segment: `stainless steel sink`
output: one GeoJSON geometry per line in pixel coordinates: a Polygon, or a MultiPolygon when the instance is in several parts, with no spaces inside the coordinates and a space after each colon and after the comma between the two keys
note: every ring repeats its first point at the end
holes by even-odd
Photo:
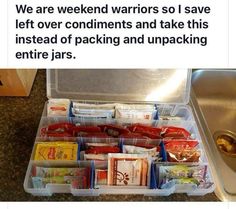
{"type": "Polygon", "coordinates": [[[203,133],[205,137],[205,143],[209,160],[211,161],[213,173],[217,188],[216,193],[220,199],[235,201],[236,199],[236,159],[235,154],[225,151],[222,147],[217,145],[217,138],[220,142],[220,139],[228,140],[234,147],[236,142],[236,70],[196,70],[192,76],[192,83],[191,102],[194,109],[203,133]]]}

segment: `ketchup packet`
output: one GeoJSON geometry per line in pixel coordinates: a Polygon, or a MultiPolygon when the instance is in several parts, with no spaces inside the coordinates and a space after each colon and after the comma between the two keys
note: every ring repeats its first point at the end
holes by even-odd
{"type": "Polygon", "coordinates": [[[108,172],[107,169],[95,169],[95,186],[107,185],[108,172]]]}
{"type": "Polygon", "coordinates": [[[47,115],[50,116],[62,116],[67,117],[69,115],[69,111],[70,101],[69,99],[49,99],[47,106],[47,115]]]}
{"type": "Polygon", "coordinates": [[[121,126],[115,125],[111,125],[107,124],[109,125],[98,125],[98,127],[100,127],[102,131],[107,133],[110,136],[115,137],[119,137],[120,135],[129,133],[129,130],[121,126]]]}
{"type": "Polygon", "coordinates": [[[165,138],[185,138],[187,139],[191,137],[190,131],[189,133],[186,129],[180,127],[170,126],[164,126],[162,127],[161,136],[163,136],[165,138]]]}

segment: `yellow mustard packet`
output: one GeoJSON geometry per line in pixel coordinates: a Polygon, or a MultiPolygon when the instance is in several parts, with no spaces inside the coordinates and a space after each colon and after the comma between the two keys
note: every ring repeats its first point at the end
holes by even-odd
{"type": "Polygon", "coordinates": [[[34,160],[77,160],[78,144],[73,142],[45,142],[43,143],[38,143],[36,146],[35,154],[34,156],[34,160]]]}

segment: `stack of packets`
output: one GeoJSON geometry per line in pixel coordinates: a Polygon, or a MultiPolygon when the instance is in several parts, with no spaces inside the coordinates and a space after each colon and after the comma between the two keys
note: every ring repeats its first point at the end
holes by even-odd
{"type": "Polygon", "coordinates": [[[119,153],[121,150],[118,145],[118,142],[103,143],[99,142],[92,142],[94,143],[85,142],[85,150],[80,152],[81,159],[88,160],[107,160],[108,153],[119,153]]]}
{"type": "Polygon", "coordinates": [[[139,186],[147,187],[149,183],[150,159],[147,154],[131,154],[115,153],[111,153],[109,154],[108,155],[108,168],[106,169],[107,168],[102,169],[102,168],[95,169],[95,188],[97,188],[105,186],[119,186],[124,187],[131,186],[136,186],[141,187],[139,186]]]}
{"type": "Polygon", "coordinates": [[[73,189],[86,189],[90,188],[90,169],[89,167],[71,168],[49,168],[43,167],[33,166],[32,171],[32,183],[34,188],[45,188],[47,184],[69,184],[71,185],[73,189]]]}
{"type": "MultiPolygon", "coordinates": [[[[199,163],[201,154],[200,150],[197,148],[198,142],[193,140],[186,141],[188,140],[183,141],[173,140],[174,141],[168,140],[170,141],[163,141],[158,145],[154,145],[148,144],[147,146],[139,144],[140,145],[122,145],[122,153],[114,153],[106,155],[104,159],[108,159],[108,169],[95,169],[95,185],[98,187],[102,185],[124,185],[122,186],[130,185],[135,186],[143,186],[143,184],[137,184],[137,180],[140,176],[133,177],[134,173],[142,173],[142,169],[145,168],[145,165],[141,164],[141,161],[137,159],[144,157],[145,156],[145,160],[150,159],[154,162],[160,163],[161,162],[167,162],[190,163],[199,163]],[[133,178],[132,182],[126,181],[122,182],[121,177],[125,179],[125,175],[130,180],[130,176],[133,178]],[[142,165],[143,167],[138,167],[142,165]],[[137,170],[134,172],[135,168],[137,170]]],[[[193,179],[183,179],[176,181],[170,181],[174,184],[191,184],[193,179]]],[[[167,167],[171,169],[171,166],[167,167]]],[[[180,167],[184,169],[184,166],[180,167]]],[[[202,176],[201,180],[205,176],[202,176]]],[[[162,190],[165,187],[161,187],[162,190]]],[[[158,170],[161,171],[161,169],[158,170]]]]}
{"type": "Polygon", "coordinates": [[[46,127],[42,127],[40,131],[40,136],[45,137],[72,137],[107,138],[112,138],[135,139],[153,139],[153,140],[166,138],[173,139],[181,139],[187,140],[195,138],[186,129],[179,127],[169,126],[155,127],[145,124],[141,124],[137,123],[130,125],[110,124],[92,125],[86,125],[74,124],[66,122],[51,124],[46,127]]]}
{"type": "Polygon", "coordinates": [[[157,171],[156,175],[158,184],[157,187],[160,189],[167,189],[171,188],[177,184],[186,185],[192,185],[193,188],[202,188],[206,189],[210,187],[213,183],[208,181],[208,179],[206,175],[207,173],[207,166],[205,165],[188,165],[181,164],[177,165],[157,165],[157,171]]]}
{"type": "Polygon", "coordinates": [[[157,112],[155,106],[151,105],[142,105],[122,104],[113,103],[111,104],[89,104],[79,103],[73,102],[72,107],[72,114],[77,117],[94,118],[112,118],[139,119],[143,119],[152,120],[157,112]]]}
{"type": "Polygon", "coordinates": [[[118,153],[114,154],[109,154],[108,157],[108,185],[117,186],[147,186],[148,184],[149,168],[149,163],[148,156],[144,154],[127,154],[118,153]]]}
{"type": "Polygon", "coordinates": [[[105,159],[109,160],[108,161],[108,168],[95,168],[95,187],[100,187],[105,185],[116,186],[147,186],[148,182],[150,163],[151,159],[156,159],[159,154],[159,147],[157,146],[146,148],[133,145],[123,145],[122,148],[123,153],[107,153],[105,159]]]}
{"type": "Polygon", "coordinates": [[[47,110],[48,116],[63,116],[67,117],[67,116],[87,118],[114,118],[137,119],[143,119],[150,120],[154,119],[157,114],[157,109],[154,105],[124,104],[115,103],[101,104],[97,104],[72,102],[68,99],[49,99],[48,106],[47,110]],[[71,107],[71,112],[70,110],[71,107]]]}
{"type": "Polygon", "coordinates": [[[44,142],[42,143],[37,143],[36,146],[34,158],[34,160],[43,160],[52,161],[56,160],[75,161],[77,160],[78,150],[78,144],[73,142],[44,142]]]}

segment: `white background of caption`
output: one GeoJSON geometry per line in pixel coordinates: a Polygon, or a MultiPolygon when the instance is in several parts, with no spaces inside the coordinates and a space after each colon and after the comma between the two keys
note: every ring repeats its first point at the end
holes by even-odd
{"type": "MultiPolygon", "coordinates": [[[[56,13],[44,15],[38,14],[16,14],[15,4],[28,4],[32,6],[51,5],[77,5],[83,3],[93,5],[95,1],[90,0],[72,1],[74,0],[61,1],[53,0],[49,1],[43,0],[13,0],[9,1],[5,0],[1,0],[0,7],[0,22],[1,26],[0,41],[0,67],[23,67],[44,68],[69,67],[78,68],[132,68],[189,67],[193,68],[212,67],[236,67],[236,61],[234,53],[236,46],[236,28],[235,23],[236,19],[234,10],[236,3],[234,0],[179,0],[176,4],[176,0],[163,1],[154,1],[156,0],[143,1],[111,0],[107,1],[97,0],[96,5],[103,5],[107,3],[110,5],[135,5],[139,3],[142,5],[147,5],[168,6],[181,4],[191,6],[211,6],[211,13],[207,15],[201,14],[191,16],[197,19],[201,18],[209,22],[209,29],[205,30],[200,30],[193,33],[208,36],[208,42],[207,46],[203,47],[199,45],[190,45],[186,46],[180,45],[166,45],[164,48],[157,45],[121,45],[117,47],[110,45],[81,45],[76,47],[73,45],[61,45],[53,46],[54,49],[60,51],[72,51],[74,56],[78,59],[49,61],[51,59],[43,60],[19,60],[15,58],[16,51],[27,51],[35,48],[40,51],[50,51],[52,46],[48,45],[38,46],[26,45],[15,45],[15,34],[20,32],[15,27],[15,19],[37,19],[43,21],[49,20],[62,21],[68,19],[69,15],[60,15],[56,13]]],[[[171,16],[160,14],[154,15],[134,15],[130,14],[117,16],[113,14],[107,15],[108,14],[79,15],[81,14],[70,15],[70,19],[75,20],[79,17],[83,17],[83,20],[102,17],[108,20],[114,20],[118,18],[129,20],[151,20],[155,18],[160,19],[169,19],[170,17],[174,19],[185,18],[184,14],[171,14],[171,16]]],[[[137,30],[134,28],[130,30],[110,30],[82,31],[81,34],[90,36],[93,32],[101,34],[109,32],[109,35],[131,36],[137,34],[137,30]]],[[[60,35],[70,34],[72,32],[65,29],[55,30],[46,30],[34,29],[32,30],[21,30],[20,33],[29,36],[33,34],[39,35],[40,34],[50,36],[56,32],[60,35]]],[[[186,29],[182,30],[149,30],[143,31],[149,35],[175,35],[184,33],[186,29]]],[[[187,34],[191,33],[188,30],[187,34]]]]}

